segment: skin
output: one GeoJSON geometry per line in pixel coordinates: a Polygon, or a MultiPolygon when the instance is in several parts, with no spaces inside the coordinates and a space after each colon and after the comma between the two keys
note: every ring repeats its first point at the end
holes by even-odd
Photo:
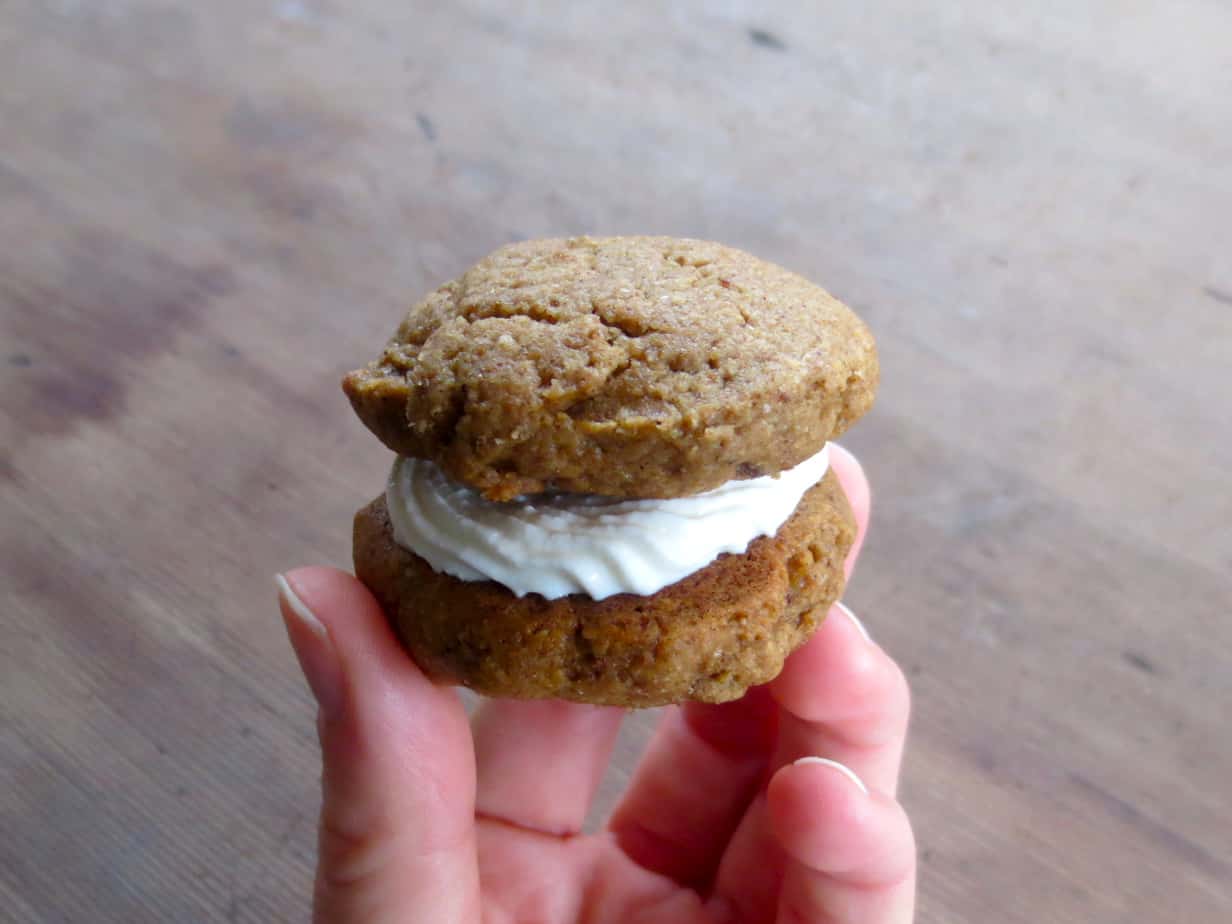
{"type": "MultiPolygon", "coordinates": [[[[281,611],[294,649],[319,705],[318,725],[323,757],[323,799],[313,919],[320,924],[608,924],[761,924],[905,924],[913,919],[916,859],[910,823],[895,798],[909,715],[909,693],[902,671],[841,606],[836,606],[810,641],[790,657],[780,677],[733,703],[667,708],[631,783],[603,832],[579,834],[611,752],[623,710],[550,701],[488,701],[469,722],[455,689],[433,686],[396,643],[375,600],[353,576],[315,566],[292,571],[279,579],[281,611]]],[[[839,449],[831,460],[856,513],[860,531],[846,566],[851,573],[867,530],[869,486],[855,457],[839,449]]]]}

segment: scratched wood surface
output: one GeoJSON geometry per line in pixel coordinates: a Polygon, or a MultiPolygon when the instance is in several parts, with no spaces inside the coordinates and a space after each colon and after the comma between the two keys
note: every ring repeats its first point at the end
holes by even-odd
{"type": "MultiPolygon", "coordinates": [[[[913,678],[917,709],[904,793],[922,845],[922,921],[1077,922],[1232,921],[1232,619],[1232,228],[1232,7],[1201,0],[885,3],[871,16],[862,4],[456,2],[7,0],[0,10],[0,920],[303,921],[313,858],[317,766],[311,707],[274,611],[270,574],[301,562],[348,562],[350,514],[380,486],[388,459],[347,410],[336,380],[379,345],[408,301],[508,239],[575,232],[661,232],[723,239],[807,273],[855,305],[879,336],[885,377],[877,409],[847,439],[865,461],[878,493],[871,544],[848,599],[913,678]]],[[[606,803],[631,766],[649,718],[631,719],[603,796],[606,803]]]]}

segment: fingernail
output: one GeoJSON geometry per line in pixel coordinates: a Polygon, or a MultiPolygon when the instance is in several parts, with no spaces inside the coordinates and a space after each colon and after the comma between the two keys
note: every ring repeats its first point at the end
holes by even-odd
{"type": "Polygon", "coordinates": [[[276,574],[275,583],[291,643],[309,686],[323,713],[329,714],[336,710],[341,697],[341,676],[339,663],[328,629],[296,593],[283,574],[276,574]],[[307,631],[296,631],[297,625],[307,631]]]}
{"type": "Polygon", "coordinates": [[[856,627],[866,641],[872,642],[871,636],[867,629],[858,617],[854,614],[852,610],[840,601],[833,603],[834,607],[844,614],[856,627]]]}
{"type": "Polygon", "coordinates": [[[328,641],[329,637],[327,629],[298,596],[291,587],[282,573],[275,575],[275,581],[280,599],[284,601],[295,616],[299,618],[307,628],[323,640],[328,641]]]}
{"type": "Polygon", "coordinates": [[[863,794],[869,795],[869,790],[865,784],[855,772],[845,765],[833,760],[814,756],[807,756],[794,761],[792,765],[819,764],[832,768],[840,772],[859,788],[863,794]]]}

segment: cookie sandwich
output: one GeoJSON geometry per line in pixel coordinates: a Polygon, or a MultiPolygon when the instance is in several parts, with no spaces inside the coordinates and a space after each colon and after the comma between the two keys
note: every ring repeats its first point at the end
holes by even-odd
{"type": "Polygon", "coordinates": [[[724,702],[777,675],[787,655],[805,641],[843,590],[843,561],[856,533],[851,511],[830,467],[827,444],[870,407],[879,376],[874,342],[865,324],[831,295],[794,273],[718,243],[658,237],[536,240],[503,247],[413,306],[377,360],[345,377],[343,387],[360,419],[396,456],[385,492],[357,513],[354,524],[355,573],[376,595],[409,653],[429,675],[491,696],[542,697],[641,707],[688,701],[724,702]]]}

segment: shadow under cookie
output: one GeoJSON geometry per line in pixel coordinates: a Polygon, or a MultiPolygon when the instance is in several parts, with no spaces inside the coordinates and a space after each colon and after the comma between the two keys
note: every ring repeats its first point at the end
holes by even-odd
{"type": "Polygon", "coordinates": [[[587,703],[647,707],[687,701],[721,702],[739,698],[748,688],[776,677],[786,657],[807,639],[844,588],[843,562],[856,534],[854,517],[833,471],[804,494],[794,512],[775,535],[755,539],[744,554],[724,554],[704,568],[650,596],[620,594],[600,600],[577,594],[550,600],[534,593],[519,597],[495,581],[468,582],[435,571],[426,561],[396,543],[383,495],[358,512],[354,524],[355,573],[374,593],[411,656],[436,681],[459,683],[491,697],[558,698],[587,703]]]}

